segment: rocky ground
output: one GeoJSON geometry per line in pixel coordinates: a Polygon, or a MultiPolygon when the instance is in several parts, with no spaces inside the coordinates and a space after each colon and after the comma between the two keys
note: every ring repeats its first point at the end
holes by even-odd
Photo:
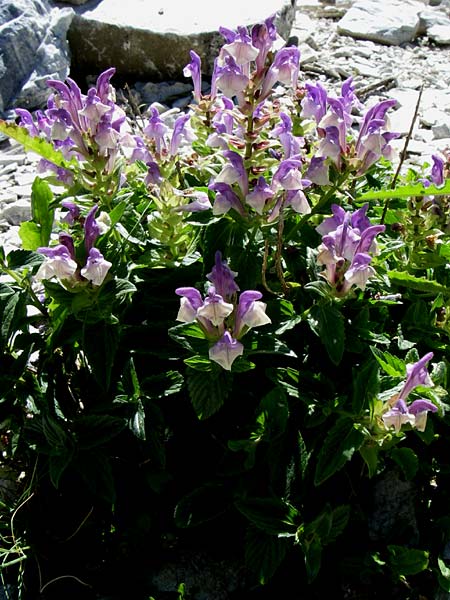
{"type": "MultiPolygon", "coordinates": [[[[404,134],[397,142],[397,149],[402,149],[413,119],[421,88],[423,88],[418,114],[408,147],[407,160],[409,164],[421,164],[437,151],[444,152],[450,145],[450,0],[429,0],[430,4],[422,3],[420,23],[417,19],[409,24],[407,9],[414,5],[416,18],[418,3],[411,0],[394,0],[404,13],[401,25],[382,21],[390,18],[388,12],[384,12],[385,2],[378,0],[379,15],[371,15],[370,0],[358,0],[357,4],[351,0],[298,0],[296,16],[290,39],[298,44],[301,50],[302,78],[307,81],[320,79],[330,90],[338,90],[342,81],[352,75],[360,100],[369,104],[384,98],[396,98],[397,106],[391,117],[391,129],[404,134]]],[[[38,158],[30,154],[26,155],[16,142],[4,139],[0,143],[0,243],[7,251],[21,246],[18,231],[21,222],[30,218],[30,195],[38,158]]],[[[131,92],[135,102],[149,104],[155,101],[167,106],[185,107],[190,101],[192,88],[187,81],[157,83],[145,81],[134,83],[131,92]]]]}

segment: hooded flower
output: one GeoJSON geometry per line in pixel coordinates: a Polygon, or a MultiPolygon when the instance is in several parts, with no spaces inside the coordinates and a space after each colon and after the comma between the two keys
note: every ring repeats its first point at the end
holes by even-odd
{"type": "Polygon", "coordinates": [[[433,385],[428,373],[426,366],[433,356],[431,352],[423,356],[420,360],[415,363],[407,365],[407,379],[400,393],[393,404],[388,403],[389,409],[381,416],[386,428],[394,427],[396,434],[401,430],[402,425],[409,424],[414,428],[420,431],[425,431],[428,412],[436,412],[437,408],[433,403],[425,399],[414,400],[411,404],[407,404],[407,396],[418,386],[429,387],[433,385]]]}

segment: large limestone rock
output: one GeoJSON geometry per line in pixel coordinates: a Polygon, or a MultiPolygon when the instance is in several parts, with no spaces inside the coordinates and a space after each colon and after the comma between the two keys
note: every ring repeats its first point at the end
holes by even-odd
{"type": "Polygon", "coordinates": [[[221,3],[208,0],[162,0],[158,2],[147,0],[92,0],[83,7],[75,8],[76,14],[69,33],[69,38],[73,59],[72,64],[74,69],[94,74],[110,66],[116,67],[118,74],[152,81],[182,78],[182,68],[190,61],[189,50],[193,49],[202,57],[204,73],[210,74],[218,49],[223,43],[223,38],[218,32],[220,25],[232,30],[241,25],[251,25],[262,21],[277,12],[277,29],[284,38],[288,38],[295,15],[295,0],[259,0],[255,2],[246,2],[242,0],[227,0],[221,3]]]}
{"type": "Polygon", "coordinates": [[[337,29],[339,34],[346,35],[359,39],[370,40],[384,44],[397,45],[411,41],[419,34],[421,25],[420,18],[420,11],[424,9],[424,5],[414,0],[374,0],[359,0],[352,6],[338,23],[337,29]]]}
{"type": "Polygon", "coordinates": [[[67,7],[62,9],[52,8],[47,0],[0,0],[0,114],[10,107],[18,105],[34,109],[44,103],[48,95],[48,89],[45,82],[49,78],[65,78],[70,70],[69,49],[66,37],[73,15],[73,10],[67,7]]]}

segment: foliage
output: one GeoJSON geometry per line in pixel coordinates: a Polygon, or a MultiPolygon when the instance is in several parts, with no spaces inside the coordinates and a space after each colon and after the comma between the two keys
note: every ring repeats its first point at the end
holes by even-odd
{"type": "MultiPolygon", "coordinates": [[[[48,83],[53,91],[46,111],[18,110],[19,124],[0,122],[0,130],[42,157],[32,196],[32,220],[21,225],[22,248],[7,254],[0,248],[0,333],[1,487],[0,567],[4,583],[18,582],[21,598],[54,591],[117,593],[126,580],[135,582],[137,596],[159,595],[152,578],[166,561],[182,562],[187,554],[208,552],[211,560],[245,563],[246,598],[261,586],[274,591],[281,582],[317,596],[331,590],[337,598],[346,586],[393,586],[401,597],[450,587],[446,558],[450,541],[447,388],[450,283],[448,264],[450,251],[447,161],[436,154],[431,169],[395,178],[386,115],[394,102],[386,100],[365,111],[348,79],[336,97],[321,85],[299,81],[299,51],[292,46],[274,50],[277,37],[272,18],[252,29],[222,30],[226,42],[216,62],[210,95],[201,95],[200,58],[193,52],[184,73],[193,77],[195,98],[187,113],[159,113],[155,105],[133,122],[115,102],[110,68],[84,96],[74,81],[48,83]],[[383,482],[393,475],[397,484],[381,502],[383,482]],[[354,114],[363,114],[356,128],[354,114]]],[[[173,590],[185,599],[195,596],[185,570],[173,590]]]]}

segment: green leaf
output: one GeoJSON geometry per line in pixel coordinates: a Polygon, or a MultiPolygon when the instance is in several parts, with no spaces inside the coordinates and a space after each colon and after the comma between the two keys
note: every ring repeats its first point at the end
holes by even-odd
{"type": "Polygon", "coordinates": [[[440,293],[446,296],[450,295],[450,288],[447,287],[433,280],[431,280],[421,277],[416,277],[405,272],[392,271],[388,271],[387,275],[391,283],[398,286],[401,286],[421,292],[426,292],[432,295],[436,295],[440,293]]]}
{"type": "Polygon", "coordinates": [[[313,452],[308,452],[306,445],[300,431],[298,433],[298,448],[299,454],[300,460],[299,458],[299,463],[302,479],[304,479],[309,462],[313,452]]]}
{"type": "Polygon", "coordinates": [[[279,538],[273,535],[269,535],[255,527],[249,527],[245,539],[245,561],[248,568],[256,574],[261,585],[264,585],[269,581],[285,558],[287,547],[287,540],[283,538],[279,538]]]}
{"type": "Polygon", "coordinates": [[[192,404],[195,411],[199,419],[204,419],[208,418],[214,414],[220,409],[231,390],[232,374],[219,367],[214,365],[213,371],[201,371],[188,368],[187,373],[187,384],[192,404]]]}
{"type": "Polygon", "coordinates": [[[373,360],[369,360],[356,369],[354,368],[352,372],[353,376],[352,379],[353,383],[352,398],[352,409],[355,414],[359,414],[368,408],[372,399],[377,395],[379,387],[378,372],[377,364],[373,360]]]}
{"type": "Polygon", "coordinates": [[[399,577],[414,575],[423,571],[428,567],[429,557],[429,553],[426,551],[414,549],[410,549],[402,546],[393,545],[389,545],[388,548],[389,555],[388,559],[388,563],[395,575],[399,577]]]}
{"type": "Polygon", "coordinates": [[[145,413],[143,405],[140,399],[137,403],[136,411],[130,420],[130,428],[134,435],[139,439],[144,441],[146,440],[145,417],[145,413]]]}
{"type": "Polygon", "coordinates": [[[74,466],[77,470],[87,487],[92,493],[94,497],[101,498],[111,505],[115,502],[116,496],[113,472],[111,463],[109,458],[101,452],[97,450],[95,452],[85,451],[79,452],[73,462],[74,466]]]}
{"type": "Polygon", "coordinates": [[[377,472],[379,447],[375,445],[372,446],[366,445],[359,449],[360,454],[366,464],[368,468],[368,474],[369,478],[373,477],[377,472]]]}
{"type": "Polygon", "coordinates": [[[0,331],[2,340],[5,345],[7,343],[11,332],[15,331],[14,323],[16,315],[20,307],[24,305],[21,301],[21,296],[18,292],[9,296],[0,310],[1,320],[0,331]]]}
{"type": "Polygon", "coordinates": [[[313,332],[319,336],[326,349],[330,359],[335,365],[339,364],[342,358],[344,350],[345,335],[344,326],[344,320],[342,314],[331,303],[321,304],[312,305],[308,318],[308,322],[313,332]]]}
{"type": "Polygon", "coordinates": [[[215,518],[226,511],[232,505],[232,501],[230,487],[222,484],[208,484],[195,490],[181,499],[176,506],[174,516],[177,527],[184,528],[194,527],[215,518]]]}
{"type": "Polygon", "coordinates": [[[57,454],[51,454],[49,458],[49,471],[50,479],[55,488],[59,488],[59,483],[62,475],[67,468],[71,462],[73,457],[73,452],[70,448],[65,451],[57,454]]]}
{"type": "Polygon", "coordinates": [[[400,359],[386,351],[384,352],[375,347],[370,347],[370,348],[373,355],[377,361],[380,366],[386,374],[392,377],[400,377],[402,378],[406,376],[406,368],[404,362],[400,359]]]}
{"type": "MultiPolygon", "coordinates": [[[[38,177],[37,176],[32,185],[31,203],[32,215],[32,219],[38,227],[40,235],[40,246],[48,246],[53,226],[54,216],[54,210],[50,208],[51,203],[53,199],[53,194],[47,182],[38,177]]],[[[36,248],[28,248],[31,250],[36,250],[36,248]]]]}
{"type": "Polygon", "coordinates": [[[277,387],[263,397],[258,409],[258,414],[257,421],[263,417],[264,425],[264,438],[268,440],[273,440],[283,434],[286,428],[289,416],[289,409],[286,395],[281,387],[277,387]]]}
{"type": "Polygon", "coordinates": [[[23,270],[25,266],[25,268],[31,269],[38,266],[45,260],[43,255],[39,254],[35,252],[23,249],[13,251],[8,254],[7,259],[8,267],[13,270],[23,270]]]}
{"type": "Polygon", "coordinates": [[[109,324],[104,322],[99,322],[93,327],[86,330],[83,339],[83,347],[95,378],[101,387],[106,390],[109,388],[112,370],[116,353],[119,345],[120,337],[118,326],[109,324]]]}
{"type": "Polygon", "coordinates": [[[38,225],[31,221],[25,221],[20,224],[19,231],[19,236],[21,240],[22,244],[22,248],[25,250],[36,250],[41,244],[41,231],[38,225]]]}
{"type": "Polygon", "coordinates": [[[299,525],[299,513],[296,508],[281,499],[275,498],[247,498],[235,501],[235,507],[254,525],[263,531],[268,534],[277,535],[281,533],[290,533],[294,534],[299,525]]]}
{"type": "Polygon", "coordinates": [[[19,126],[14,123],[4,121],[0,119],[0,132],[17,141],[23,146],[26,151],[31,151],[48,160],[58,166],[67,169],[77,169],[77,163],[75,159],[67,160],[64,156],[61,151],[55,149],[53,145],[42,138],[30,135],[26,128],[19,126]]]}
{"type": "Polygon", "coordinates": [[[379,199],[398,198],[408,198],[414,196],[446,195],[450,194],[450,179],[448,179],[443,187],[437,187],[433,184],[426,188],[422,183],[411,184],[400,186],[394,189],[388,189],[372,190],[359,195],[357,199],[359,201],[379,199]]]}
{"type": "Polygon", "coordinates": [[[319,538],[313,537],[311,541],[302,543],[302,549],[304,553],[305,565],[307,576],[308,583],[312,583],[317,576],[320,570],[321,565],[322,551],[322,545],[319,538]]]}
{"type": "Polygon", "coordinates": [[[78,439],[80,449],[85,450],[96,448],[107,443],[119,435],[126,428],[126,421],[124,418],[107,415],[90,415],[78,417],[74,424],[78,439]]]}
{"type": "Polygon", "coordinates": [[[437,561],[439,570],[438,577],[438,581],[441,588],[448,593],[450,590],[450,568],[447,566],[442,558],[438,557],[437,561]]]}
{"type": "Polygon", "coordinates": [[[402,470],[407,480],[413,479],[417,472],[419,466],[419,462],[418,458],[416,454],[412,449],[405,447],[399,448],[393,448],[390,453],[391,457],[399,466],[402,470]]]}
{"type": "Polygon", "coordinates": [[[340,417],[328,433],[320,450],[315,474],[314,483],[317,486],[321,484],[343,467],[346,462],[351,459],[353,453],[361,447],[365,439],[364,433],[355,427],[355,423],[349,417],[340,417]]]}

